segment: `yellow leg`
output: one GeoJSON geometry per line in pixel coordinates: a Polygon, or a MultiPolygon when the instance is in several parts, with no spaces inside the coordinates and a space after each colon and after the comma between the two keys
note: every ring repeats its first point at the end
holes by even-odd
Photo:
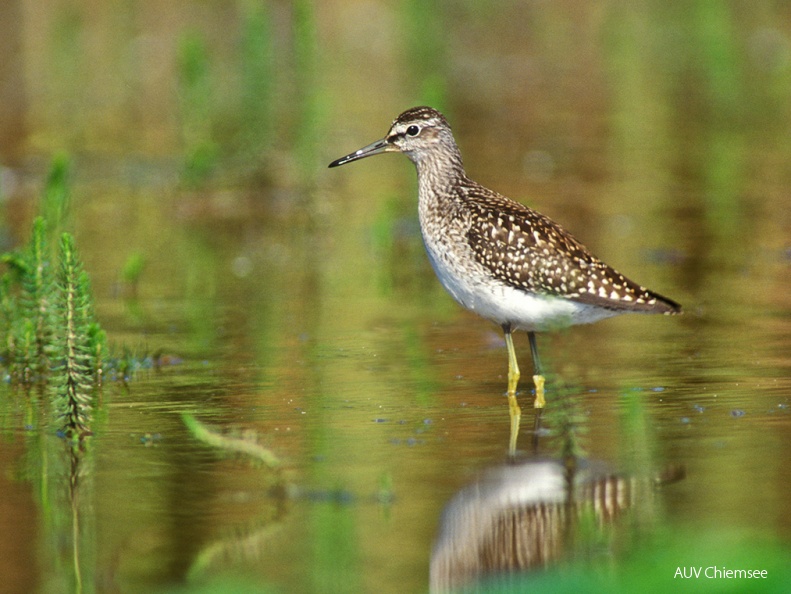
{"type": "Polygon", "coordinates": [[[511,455],[515,454],[521,416],[521,410],[518,404],[516,396],[516,390],[520,375],[517,359],[511,333],[510,328],[504,328],[505,339],[508,351],[509,364],[508,373],[508,395],[510,418],[511,424],[510,431],[509,452],[511,455]]]}
{"type": "Polygon", "coordinates": [[[533,376],[533,379],[536,391],[536,397],[534,403],[534,408],[538,409],[542,409],[545,405],[544,389],[545,379],[543,375],[538,374],[533,376]]]}
{"type": "Polygon", "coordinates": [[[534,404],[534,409],[543,409],[545,405],[544,389],[545,379],[541,370],[541,366],[537,351],[537,347],[535,333],[531,331],[528,333],[533,361],[534,371],[533,379],[536,392],[536,396],[534,404]]]}

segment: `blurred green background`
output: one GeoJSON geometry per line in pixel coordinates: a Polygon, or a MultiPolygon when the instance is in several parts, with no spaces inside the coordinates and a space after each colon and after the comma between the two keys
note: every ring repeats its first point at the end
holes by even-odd
{"type": "MultiPolygon", "coordinates": [[[[498,329],[457,307],[437,283],[423,252],[417,220],[415,171],[402,157],[380,157],[333,171],[330,161],[381,137],[397,114],[418,103],[440,108],[451,122],[471,177],[556,219],[605,260],[629,276],[685,305],[682,319],[627,317],[540,338],[542,354],[582,413],[586,454],[634,472],[682,464],[687,478],[663,490],[654,512],[660,535],[634,563],[617,546],[583,566],[624,572],[643,587],[668,588],[677,565],[720,564],[760,563],[742,551],[767,550],[767,564],[787,557],[791,375],[791,6],[783,2],[543,1],[512,2],[370,1],[5,1],[0,4],[0,246],[10,250],[27,239],[53,159],[67,162],[71,201],[69,223],[93,285],[97,314],[112,344],[163,364],[143,367],[129,383],[108,381],[75,498],[73,467],[55,434],[31,420],[28,401],[10,388],[0,395],[0,590],[11,592],[199,590],[354,592],[426,592],[431,546],[443,504],[482,469],[503,462],[507,446],[506,357],[498,329]],[[283,459],[297,496],[274,497],[268,471],[215,452],[188,435],[180,414],[189,411],[213,426],[250,431],[283,459]],[[653,574],[641,569],[654,544],[669,553],[653,574]],[[712,559],[710,541],[725,545],[712,559]]],[[[516,347],[527,368],[527,341],[520,335],[516,347]]]]}

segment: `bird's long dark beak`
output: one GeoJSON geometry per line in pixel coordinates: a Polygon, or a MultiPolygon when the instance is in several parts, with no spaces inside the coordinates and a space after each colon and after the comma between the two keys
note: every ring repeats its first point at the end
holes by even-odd
{"type": "Polygon", "coordinates": [[[329,168],[340,166],[363,158],[397,149],[385,139],[381,139],[345,156],[338,159],[329,164],[329,168]]]}

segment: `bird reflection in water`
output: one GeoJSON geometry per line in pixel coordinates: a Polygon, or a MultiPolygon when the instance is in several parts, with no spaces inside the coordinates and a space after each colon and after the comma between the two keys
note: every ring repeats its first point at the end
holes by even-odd
{"type": "Polygon", "coordinates": [[[616,475],[603,463],[580,462],[574,466],[552,459],[534,459],[526,462],[490,469],[481,479],[459,491],[446,507],[441,518],[439,533],[434,545],[430,567],[430,589],[432,593],[455,591],[485,578],[548,567],[560,560],[574,548],[574,539],[582,518],[592,519],[598,531],[603,532],[628,510],[651,511],[656,485],[681,478],[683,470],[675,469],[660,477],[632,477],[616,475]]]}

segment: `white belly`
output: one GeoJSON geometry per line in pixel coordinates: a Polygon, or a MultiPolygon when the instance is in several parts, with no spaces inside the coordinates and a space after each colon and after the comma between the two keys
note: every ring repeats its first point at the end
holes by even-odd
{"type": "Polygon", "coordinates": [[[433,268],[443,286],[462,306],[500,325],[510,324],[513,329],[532,331],[556,329],[572,325],[590,323],[622,313],[575,302],[564,298],[538,295],[521,290],[491,278],[484,267],[476,262],[470,252],[463,268],[453,250],[441,249],[445,246],[433,246],[423,236],[427,252],[433,268]]]}

